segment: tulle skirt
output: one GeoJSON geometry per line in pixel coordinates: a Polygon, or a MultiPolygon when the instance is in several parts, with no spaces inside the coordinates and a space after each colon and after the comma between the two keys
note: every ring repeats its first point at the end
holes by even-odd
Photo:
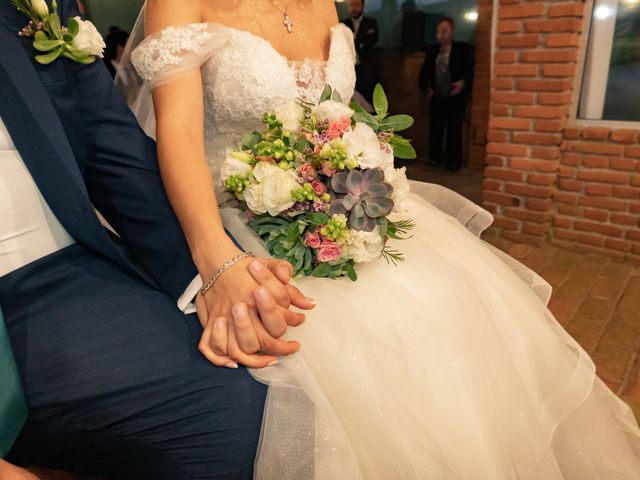
{"type": "MultiPolygon", "coordinates": [[[[453,219],[420,198],[412,194],[407,215],[417,223],[410,239],[394,243],[407,259],[396,267],[382,259],[358,267],[358,281],[302,278],[295,283],[318,304],[302,326],[288,331],[287,336],[301,341],[301,350],[272,367],[251,372],[256,378],[270,386],[256,468],[256,479],[448,479],[491,480],[511,479],[634,480],[640,478],[640,431],[629,407],[616,397],[595,374],[595,367],[588,355],[562,328],[539,299],[490,248],[453,219]]],[[[224,224],[244,247],[266,256],[260,240],[245,224],[238,210],[224,209],[224,224]]]]}

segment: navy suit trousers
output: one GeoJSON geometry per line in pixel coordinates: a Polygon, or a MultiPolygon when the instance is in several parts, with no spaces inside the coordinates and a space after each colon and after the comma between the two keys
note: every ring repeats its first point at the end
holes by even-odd
{"type": "Polygon", "coordinates": [[[195,315],[183,315],[170,297],[129,274],[108,260],[77,243],[0,278],[0,299],[30,410],[30,417],[10,456],[14,461],[88,473],[116,479],[250,479],[259,438],[267,387],[254,380],[244,368],[234,369],[218,368],[206,361],[197,348],[202,329],[195,315]]]}

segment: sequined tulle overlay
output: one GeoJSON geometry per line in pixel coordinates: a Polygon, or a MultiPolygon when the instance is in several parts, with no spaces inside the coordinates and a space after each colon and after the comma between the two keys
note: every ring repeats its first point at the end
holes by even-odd
{"type": "MultiPolygon", "coordinates": [[[[412,237],[398,245],[407,259],[396,268],[381,260],[360,267],[358,281],[303,278],[295,281],[318,304],[302,325],[286,334],[301,341],[302,349],[272,367],[252,372],[255,377],[270,386],[256,468],[256,479],[293,480],[315,479],[436,480],[637,480],[640,476],[640,432],[630,409],[612,394],[597,376],[589,356],[560,326],[540,299],[485,244],[453,218],[416,195],[411,195],[408,214],[417,224],[412,237]]],[[[204,94],[207,155],[214,179],[226,153],[243,133],[259,127],[262,114],[295,97],[315,102],[326,82],[339,91],[345,102],[351,97],[355,83],[353,37],[344,26],[333,27],[328,61],[287,62],[266,40],[243,31],[207,24],[206,28],[185,35],[177,51],[173,39],[164,53],[160,33],[141,43],[142,71],[156,83],[182,68],[201,66],[204,94]],[[186,59],[175,65],[173,55],[186,59]]],[[[239,210],[224,207],[221,212],[225,226],[245,249],[263,256],[267,253],[239,210]]]]}

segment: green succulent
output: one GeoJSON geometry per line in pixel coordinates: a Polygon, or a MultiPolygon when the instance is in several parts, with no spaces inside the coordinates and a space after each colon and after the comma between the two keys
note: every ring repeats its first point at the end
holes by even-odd
{"type": "Polygon", "coordinates": [[[378,218],[385,217],[392,211],[394,203],[391,197],[394,189],[389,183],[385,182],[383,173],[380,169],[376,168],[363,171],[353,170],[346,172],[338,172],[331,178],[331,186],[336,195],[330,204],[329,215],[342,214],[348,216],[351,228],[358,231],[371,231],[375,228],[378,218]]]}

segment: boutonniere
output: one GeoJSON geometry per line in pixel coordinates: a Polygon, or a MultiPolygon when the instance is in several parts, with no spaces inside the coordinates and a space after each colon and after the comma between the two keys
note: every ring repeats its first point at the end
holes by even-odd
{"type": "Polygon", "coordinates": [[[57,12],[57,5],[56,0],[52,2],[52,12],[44,0],[11,0],[15,7],[30,19],[28,24],[19,32],[20,36],[34,38],[33,45],[35,49],[42,53],[34,57],[38,62],[45,65],[51,63],[61,56],[83,64],[89,64],[94,62],[96,56],[102,58],[106,46],[102,37],[93,24],[78,17],[68,19],[66,26],[62,26],[60,18],[57,12]]]}

